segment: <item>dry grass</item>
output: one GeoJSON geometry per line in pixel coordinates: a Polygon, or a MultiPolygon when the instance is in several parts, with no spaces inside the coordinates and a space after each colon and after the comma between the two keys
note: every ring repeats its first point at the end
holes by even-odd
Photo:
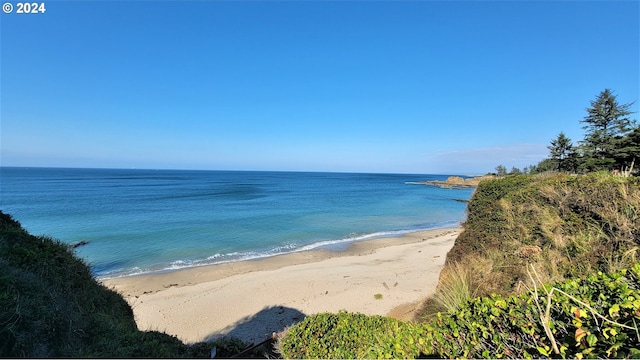
{"type": "Polygon", "coordinates": [[[445,268],[441,275],[437,289],[434,297],[447,311],[452,312],[456,310],[473,296],[475,292],[471,288],[469,272],[466,267],[461,264],[456,262],[445,268]]]}
{"type": "Polygon", "coordinates": [[[454,311],[469,300],[477,295],[477,291],[484,284],[491,281],[492,274],[491,270],[493,265],[491,259],[485,256],[479,256],[470,261],[465,263],[455,262],[446,266],[440,274],[439,282],[434,295],[424,300],[422,304],[416,313],[415,318],[418,321],[425,321],[431,318],[439,312],[450,312],[454,311]]]}
{"type": "Polygon", "coordinates": [[[640,249],[638,246],[636,246],[629,249],[621,254],[608,254],[605,260],[606,267],[608,272],[615,272],[630,267],[634,264],[638,262],[638,253],[640,249]]]}
{"type": "Polygon", "coordinates": [[[508,295],[524,291],[522,284],[528,281],[527,266],[531,265],[543,280],[550,282],[597,271],[610,271],[626,267],[637,259],[640,246],[640,179],[615,177],[609,174],[597,173],[584,176],[574,176],[563,174],[547,174],[532,176],[513,176],[481,183],[470,202],[465,227],[449,254],[438,285],[438,296],[427,300],[419,314],[428,317],[429,313],[453,307],[469,294],[481,296],[493,293],[508,295]]]}

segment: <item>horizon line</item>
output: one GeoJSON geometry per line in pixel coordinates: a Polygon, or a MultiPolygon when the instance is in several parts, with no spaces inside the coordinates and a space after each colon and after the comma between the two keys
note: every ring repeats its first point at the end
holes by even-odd
{"type": "Polygon", "coordinates": [[[174,168],[120,167],[86,167],[64,166],[32,166],[0,165],[0,169],[7,168],[11,168],[28,169],[32,168],[39,169],[67,169],[72,170],[76,169],[95,170],[133,170],[156,171],[171,171],[218,172],[269,172],[292,173],[324,173],[347,174],[383,174],[392,175],[431,175],[454,176],[479,176],[488,174],[474,173],[468,173],[464,174],[458,173],[425,173],[403,172],[377,172],[355,171],[329,171],[307,170],[258,170],[224,169],[186,169],[174,168]]]}

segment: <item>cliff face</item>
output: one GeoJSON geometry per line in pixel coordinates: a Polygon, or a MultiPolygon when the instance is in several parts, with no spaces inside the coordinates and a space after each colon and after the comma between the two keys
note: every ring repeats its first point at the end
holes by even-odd
{"type": "Polygon", "coordinates": [[[530,280],[526,270],[527,264],[533,264],[538,274],[545,282],[577,277],[595,271],[612,271],[618,268],[628,266],[640,257],[640,178],[625,178],[603,173],[595,173],[584,176],[574,176],[562,174],[527,176],[512,176],[480,183],[468,206],[468,218],[461,234],[447,257],[447,268],[456,264],[465,268],[476,295],[488,295],[493,292],[505,295],[523,291],[530,280]]]}

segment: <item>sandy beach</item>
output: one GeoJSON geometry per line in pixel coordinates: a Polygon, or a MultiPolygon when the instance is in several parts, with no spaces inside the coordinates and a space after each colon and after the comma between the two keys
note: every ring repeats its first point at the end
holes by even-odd
{"type": "Polygon", "coordinates": [[[236,336],[248,342],[259,342],[310,315],[321,312],[337,312],[342,309],[372,315],[390,315],[409,319],[416,303],[433,293],[446,257],[461,229],[449,228],[417,232],[394,238],[383,238],[354,243],[346,251],[315,250],[281,255],[263,259],[237,262],[192,268],[166,273],[134,276],[102,280],[103,284],[121,293],[132,307],[140,330],[158,330],[173,335],[188,343],[210,340],[224,336],[236,336]]]}

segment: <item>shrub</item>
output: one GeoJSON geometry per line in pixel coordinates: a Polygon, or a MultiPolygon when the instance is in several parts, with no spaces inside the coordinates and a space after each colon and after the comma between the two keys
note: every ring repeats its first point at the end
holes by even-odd
{"type": "Polygon", "coordinates": [[[174,337],[163,333],[138,331],[131,308],[120,295],[98,283],[93,277],[88,267],[70,251],[67,245],[50,238],[30,235],[11,216],[0,211],[0,357],[192,357],[209,357],[211,346],[203,343],[190,346],[184,344],[174,337]]]}
{"type": "Polygon", "coordinates": [[[420,337],[422,325],[406,323],[390,318],[379,316],[369,316],[358,313],[350,313],[342,311],[336,314],[328,313],[322,313],[311,316],[290,328],[285,336],[279,343],[280,351],[285,358],[340,358],[344,359],[355,358],[415,358],[422,352],[426,341],[420,337]]]}
{"type": "Polygon", "coordinates": [[[470,275],[470,283],[479,285],[477,295],[488,295],[494,292],[505,296],[525,289],[519,285],[528,281],[526,270],[527,264],[535,263],[542,277],[552,280],[561,280],[596,271],[609,271],[629,266],[633,257],[627,253],[640,245],[640,179],[619,177],[603,173],[596,173],[583,176],[573,176],[565,174],[519,175],[481,182],[468,205],[468,216],[465,227],[447,256],[447,264],[445,269],[455,263],[464,264],[470,275]],[[483,256],[493,266],[490,274],[475,266],[483,256]]]}
{"type": "Polygon", "coordinates": [[[469,279],[469,275],[466,268],[459,263],[456,262],[451,264],[442,271],[436,292],[434,295],[435,299],[448,311],[451,312],[456,310],[463,304],[475,295],[471,288],[471,286],[469,279]]]}
{"type": "Polygon", "coordinates": [[[517,296],[506,298],[496,295],[474,299],[454,313],[442,315],[427,325],[426,342],[432,347],[428,353],[441,357],[494,358],[504,357],[519,358],[558,356],[565,358],[587,358],[596,357],[619,358],[640,356],[640,335],[638,331],[640,320],[640,264],[609,274],[599,272],[582,279],[573,279],[517,296]]]}
{"type": "Polygon", "coordinates": [[[531,287],[529,292],[505,298],[499,295],[473,298],[451,313],[440,313],[430,322],[424,324],[406,323],[389,318],[342,312],[335,314],[324,313],[309,317],[290,328],[280,344],[282,354],[287,358],[402,358],[424,356],[443,358],[526,358],[539,357],[588,358],[596,357],[623,358],[640,356],[640,263],[630,268],[610,273],[597,272],[580,279],[573,279],[551,285],[531,287]]]}

